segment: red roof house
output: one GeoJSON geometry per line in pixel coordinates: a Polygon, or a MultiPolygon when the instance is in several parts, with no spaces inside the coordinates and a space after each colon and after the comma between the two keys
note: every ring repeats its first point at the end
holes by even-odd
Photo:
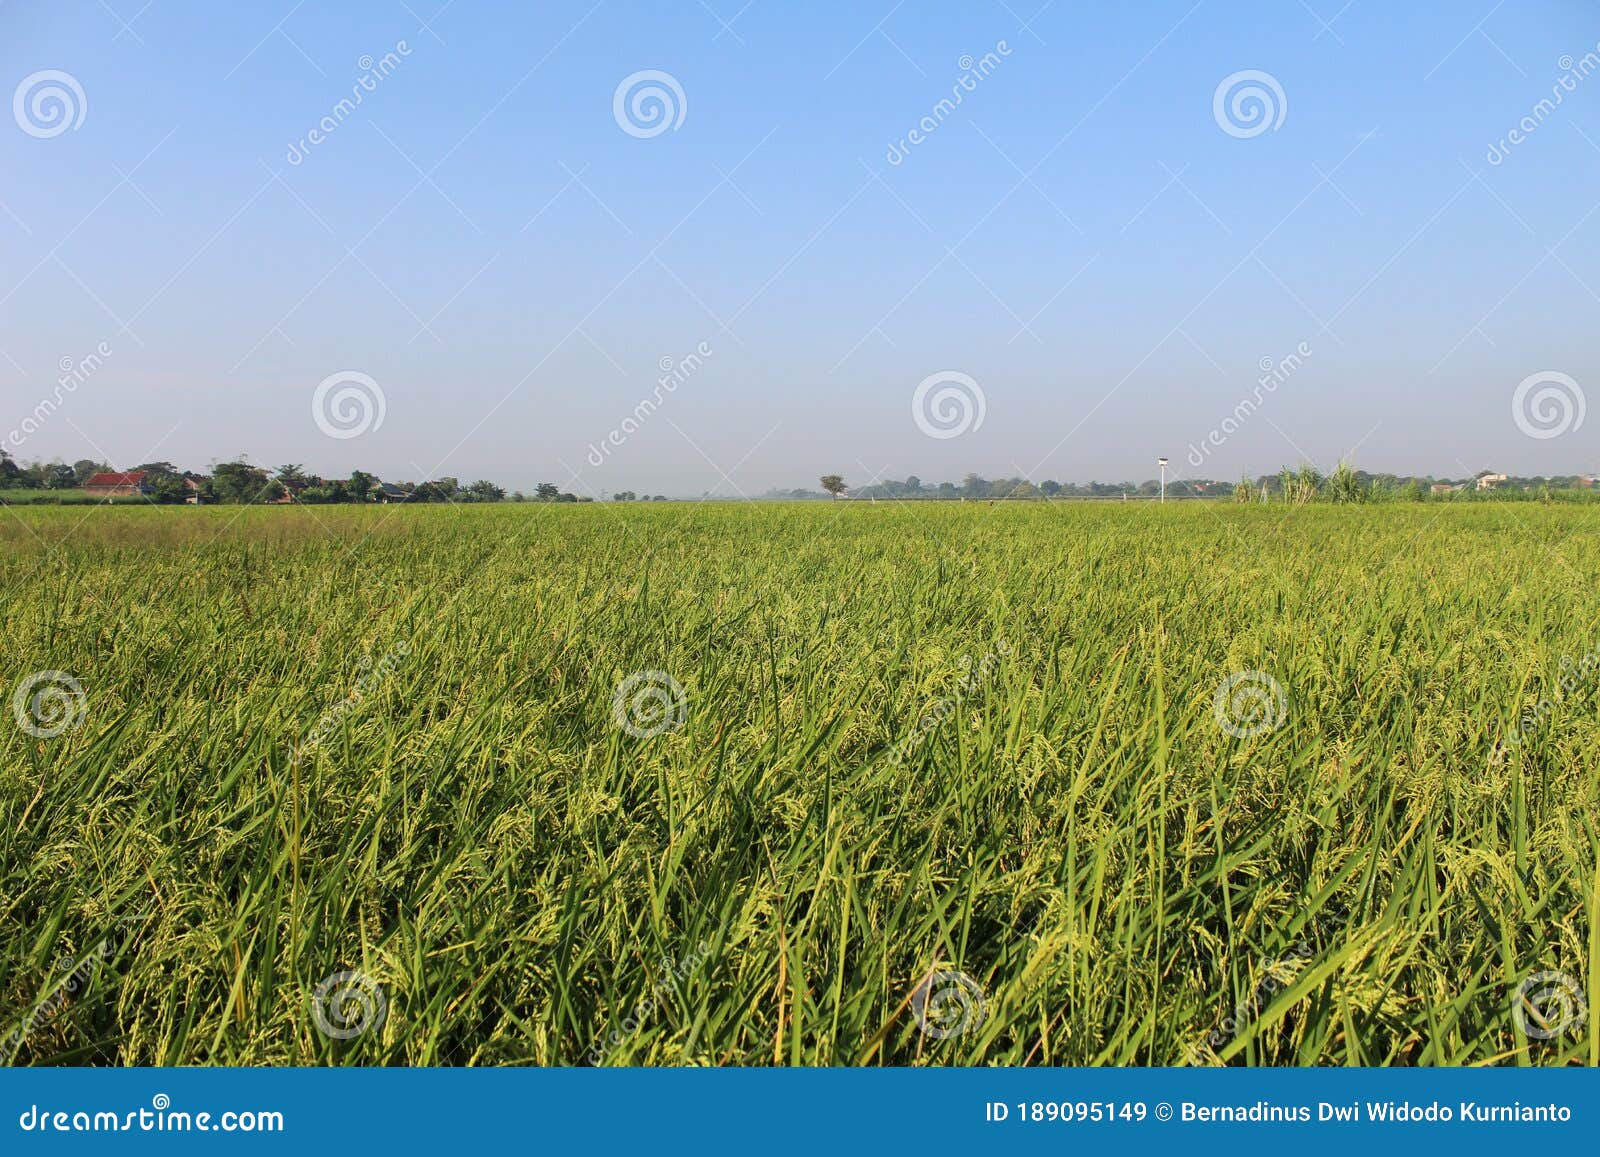
{"type": "Polygon", "coordinates": [[[91,475],[84,485],[84,490],[87,495],[100,498],[123,497],[137,497],[149,493],[152,489],[146,482],[146,471],[132,472],[102,472],[91,475]]]}

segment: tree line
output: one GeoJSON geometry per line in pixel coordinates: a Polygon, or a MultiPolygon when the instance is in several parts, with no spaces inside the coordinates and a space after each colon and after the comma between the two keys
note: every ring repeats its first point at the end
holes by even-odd
{"type": "Polygon", "coordinates": [[[0,447],[0,490],[58,492],[81,490],[94,475],[104,473],[143,473],[144,499],[155,503],[254,504],[293,502],[308,504],[362,503],[383,501],[476,503],[503,502],[587,502],[593,500],[563,491],[554,483],[540,482],[531,495],[508,490],[490,481],[480,480],[464,484],[450,475],[421,483],[384,483],[374,474],[357,469],[346,478],[328,478],[306,471],[301,464],[284,464],[272,470],[241,460],[217,463],[206,473],[181,469],[169,461],[146,462],[123,471],[89,458],[69,464],[59,462],[20,464],[0,447]]]}
{"type": "MultiPolygon", "coordinates": [[[[1572,498],[1584,495],[1600,498],[1595,475],[1505,476],[1486,471],[1464,478],[1440,478],[1365,472],[1342,462],[1328,475],[1311,465],[1281,468],[1276,474],[1242,478],[1235,482],[1212,479],[1167,479],[1167,497],[1300,503],[1331,502],[1415,501],[1470,498],[1572,498]]],[[[821,490],[770,490],[764,497],[775,499],[807,499],[842,498],[885,500],[1007,500],[1069,498],[1154,498],[1162,492],[1160,480],[1070,483],[1047,480],[1036,483],[1019,477],[988,479],[970,472],[959,482],[925,483],[915,475],[902,480],[883,480],[853,489],[840,474],[820,476],[821,490]]]]}

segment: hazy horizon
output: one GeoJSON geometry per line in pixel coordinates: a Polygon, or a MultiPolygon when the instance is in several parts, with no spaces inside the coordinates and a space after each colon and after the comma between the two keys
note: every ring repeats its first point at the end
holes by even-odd
{"type": "Polygon", "coordinates": [[[858,488],[877,478],[1145,481],[1165,454],[1170,478],[1259,476],[1302,462],[1438,477],[1583,474],[1600,468],[1595,425],[1583,422],[1600,245],[1600,75],[1600,21],[1587,6],[1559,0],[1471,13],[1452,6],[1154,4],[1127,11],[832,7],[800,13],[748,6],[641,9],[591,0],[516,12],[374,3],[326,13],[287,4],[218,11],[192,4],[64,7],[16,0],[0,9],[0,58],[14,113],[0,133],[1,442],[16,459],[298,462],[331,478],[361,467],[387,479],[486,478],[525,492],[546,479],[580,494],[756,495],[838,472],[858,488]]]}

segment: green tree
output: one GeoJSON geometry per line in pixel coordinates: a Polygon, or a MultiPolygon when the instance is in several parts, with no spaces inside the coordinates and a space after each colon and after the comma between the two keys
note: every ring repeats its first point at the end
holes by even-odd
{"type": "Polygon", "coordinates": [[[265,470],[243,461],[219,463],[213,470],[213,490],[219,502],[230,504],[259,503],[278,496],[283,489],[270,478],[265,470]]]}
{"type": "Polygon", "coordinates": [[[820,483],[824,491],[836,499],[847,489],[844,479],[840,475],[834,474],[821,476],[820,483]]]}
{"type": "Polygon", "coordinates": [[[75,484],[75,476],[73,468],[63,463],[53,462],[46,467],[45,482],[46,488],[54,490],[71,489],[75,484]]]}
{"type": "Polygon", "coordinates": [[[549,482],[542,482],[537,485],[535,493],[536,497],[539,501],[548,502],[555,501],[560,495],[559,487],[549,482]]]}

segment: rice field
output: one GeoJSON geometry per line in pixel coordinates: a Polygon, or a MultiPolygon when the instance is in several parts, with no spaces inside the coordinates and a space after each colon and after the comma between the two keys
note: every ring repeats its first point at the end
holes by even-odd
{"type": "Polygon", "coordinates": [[[1236,507],[1230,504],[839,504],[15,510],[0,517],[0,1014],[0,1060],[15,1064],[708,1065],[1423,1065],[1595,1063],[1600,1050],[1582,1002],[1596,992],[1600,640],[1600,544],[1592,508],[1565,506],[1236,507]]]}

